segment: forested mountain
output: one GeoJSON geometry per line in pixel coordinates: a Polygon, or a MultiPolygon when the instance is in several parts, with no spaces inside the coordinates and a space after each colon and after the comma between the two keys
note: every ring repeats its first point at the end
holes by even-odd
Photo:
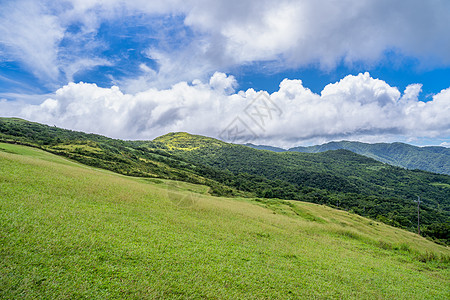
{"type": "Polygon", "coordinates": [[[342,141],[338,142],[332,142],[322,145],[307,147],[295,147],[288,150],[293,151],[311,153],[316,153],[331,150],[345,149],[363,155],[370,157],[385,163],[410,169],[418,169],[437,173],[450,174],[450,149],[443,147],[419,147],[403,143],[380,143],[372,144],[357,142],[342,141]]]}
{"type": "Polygon", "coordinates": [[[433,146],[425,147],[419,147],[403,143],[380,143],[372,144],[348,141],[340,141],[338,142],[330,142],[325,144],[306,147],[296,147],[285,150],[281,148],[259,145],[247,144],[245,145],[256,149],[267,150],[278,152],[290,151],[308,153],[318,153],[333,150],[337,150],[342,149],[349,150],[355,153],[370,157],[382,162],[409,169],[418,169],[426,171],[450,175],[450,148],[433,146]]]}
{"type": "Polygon", "coordinates": [[[349,204],[355,199],[354,195],[361,195],[365,197],[388,198],[397,198],[397,201],[414,201],[419,195],[430,205],[448,212],[450,208],[447,202],[450,192],[446,185],[450,183],[449,176],[430,173],[422,171],[413,171],[391,166],[346,150],[329,151],[320,153],[303,153],[291,152],[275,153],[270,151],[256,150],[243,146],[225,143],[214,139],[191,135],[184,133],[171,133],[153,140],[168,151],[191,162],[199,164],[205,164],[214,168],[228,171],[242,178],[235,183],[226,183],[242,190],[256,191],[259,196],[298,199],[306,197],[312,197],[311,201],[339,205],[349,208],[358,209],[354,204],[349,204]],[[252,178],[246,183],[246,178],[252,178]]]}
{"type": "Polygon", "coordinates": [[[210,186],[212,194],[219,195],[302,200],[337,207],[379,220],[392,225],[416,231],[417,215],[417,205],[414,201],[419,195],[422,199],[421,214],[424,233],[442,242],[447,242],[450,216],[450,176],[415,170],[409,170],[389,165],[347,150],[341,150],[312,153],[287,152],[277,153],[270,151],[253,149],[245,146],[226,143],[215,139],[183,133],[171,133],[150,141],[126,141],[111,139],[102,136],[61,129],[18,119],[0,119],[0,141],[35,146],[50,152],[68,157],[85,164],[110,170],[123,174],[144,177],[172,179],[203,184],[210,186]]]}

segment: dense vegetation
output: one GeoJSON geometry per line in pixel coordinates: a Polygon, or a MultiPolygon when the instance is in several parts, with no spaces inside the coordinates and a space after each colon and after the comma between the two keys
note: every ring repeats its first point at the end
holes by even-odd
{"type": "Polygon", "coordinates": [[[143,142],[135,141],[126,141],[108,138],[103,136],[58,128],[14,118],[0,118],[0,141],[12,143],[17,143],[40,148],[55,154],[61,155],[88,165],[113,171],[125,175],[141,177],[149,177],[179,180],[195,183],[209,185],[212,189],[212,193],[218,195],[239,195],[243,193],[198,175],[200,169],[208,169],[208,167],[194,165],[164,151],[159,150],[152,142],[145,142],[148,147],[142,148],[143,142]]]}
{"type": "Polygon", "coordinates": [[[387,165],[366,157],[345,150],[331,151],[314,154],[289,152],[277,153],[252,149],[244,146],[229,144],[214,139],[182,133],[169,134],[151,141],[124,141],[111,139],[97,135],[80,133],[16,119],[0,119],[0,140],[36,146],[56,154],[65,156],[85,164],[110,170],[127,175],[179,180],[208,185],[214,195],[288,199],[301,200],[345,209],[395,226],[415,231],[417,222],[417,209],[415,201],[419,195],[423,202],[421,206],[421,221],[423,234],[441,243],[448,243],[450,225],[450,176],[414,170],[413,171],[387,165]]]}
{"type": "Polygon", "coordinates": [[[450,176],[415,170],[413,171],[388,165],[346,150],[338,150],[315,154],[288,152],[278,153],[253,149],[243,146],[230,144],[207,138],[180,133],[172,133],[156,139],[153,141],[165,145],[166,150],[193,163],[204,164],[214,168],[229,171],[236,176],[232,182],[225,182],[220,178],[214,178],[218,181],[245,191],[253,191],[260,197],[303,200],[338,207],[380,220],[386,223],[412,230],[416,230],[417,218],[417,205],[414,201],[419,195],[424,203],[421,207],[421,218],[424,225],[436,224],[428,227],[425,233],[448,241],[450,202],[450,176]]]}
{"type": "MultiPolygon", "coordinates": [[[[372,144],[357,142],[341,141],[339,142],[332,142],[321,145],[306,147],[297,147],[291,148],[287,151],[310,153],[317,153],[326,151],[343,149],[372,158],[385,163],[410,169],[418,169],[438,173],[450,175],[450,148],[429,146],[431,147],[419,147],[401,143],[380,143],[372,144]]],[[[269,150],[277,152],[284,152],[284,149],[266,146],[248,144],[246,145],[258,149],[269,150]]]]}
{"type": "Polygon", "coordinates": [[[346,212],[311,203],[273,199],[212,197],[207,195],[208,187],[169,180],[128,177],[86,166],[30,147],[0,143],[0,299],[449,299],[449,266],[450,250],[415,234],[346,212]]]}

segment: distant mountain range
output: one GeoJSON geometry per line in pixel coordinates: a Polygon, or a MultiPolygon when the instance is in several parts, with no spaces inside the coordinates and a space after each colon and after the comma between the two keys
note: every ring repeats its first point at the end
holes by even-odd
{"type": "Polygon", "coordinates": [[[419,147],[403,143],[381,143],[371,144],[359,142],[343,141],[331,142],[321,145],[305,147],[295,147],[287,150],[275,147],[249,144],[244,144],[246,146],[261,150],[267,150],[277,152],[283,152],[287,151],[309,153],[318,153],[333,150],[338,150],[342,149],[351,151],[355,153],[369,157],[384,163],[409,169],[418,169],[436,173],[445,174],[450,175],[450,148],[434,146],[428,147],[419,147]]]}

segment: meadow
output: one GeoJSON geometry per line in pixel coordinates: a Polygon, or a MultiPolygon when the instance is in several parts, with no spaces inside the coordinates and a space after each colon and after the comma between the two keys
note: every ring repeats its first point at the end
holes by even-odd
{"type": "Polygon", "coordinates": [[[87,166],[34,148],[0,143],[0,298],[45,299],[117,299],[121,298],[150,299],[300,299],[450,299],[450,249],[432,242],[416,234],[347,212],[312,203],[274,199],[214,197],[210,195],[210,187],[163,179],[134,178],[87,166]]]}

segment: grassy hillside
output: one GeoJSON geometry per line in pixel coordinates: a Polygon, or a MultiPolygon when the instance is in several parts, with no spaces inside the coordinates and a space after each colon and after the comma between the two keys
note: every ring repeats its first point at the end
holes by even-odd
{"type": "Polygon", "coordinates": [[[255,198],[226,198],[209,196],[209,187],[160,179],[128,177],[85,166],[39,150],[18,145],[0,143],[0,299],[67,298],[111,299],[118,298],[153,298],[176,299],[200,298],[227,299],[249,298],[258,299],[292,299],[307,298],[330,299],[346,298],[363,299],[446,299],[450,297],[449,249],[431,242],[415,234],[388,226],[350,213],[311,203],[255,198]]]}
{"type": "Polygon", "coordinates": [[[309,153],[316,153],[341,149],[349,150],[355,153],[370,157],[385,163],[410,169],[417,169],[450,175],[450,149],[443,147],[418,147],[402,143],[382,143],[370,144],[358,142],[343,141],[339,142],[332,142],[321,145],[306,147],[295,147],[288,150],[293,151],[309,153]]]}
{"type": "Polygon", "coordinates": [[[222,182],[242,190],[255,191],[259,197],[275,197],[285,199],[295,199],[330,205],[354,211],[361,215],[376,218],[390,224],[414,230],[417,223],[417,209],[414,201],[419,195],[424,203],[422,207],[422,224],[441,224],[432,229],[443,240],[449,240],[450,202],[450,176],[418,171],[413,171],[391,166],[346,150],[339,150],[313,154],[290,152],[276,153],[269,151],[256,150],[248,147],[221,142],[213,139],[180,133],[170,133],[153,141],[165,146],[169,152],[190,162],[198,164],[205,164],[210,167],[231,172],[236,176],[236,180],[229,183],[216,177],[217,181],[222,182]]]}
{"type": "Polygon", "coordinates": [[[418,195],[422,197],[421,215],[422,233],[440,243],[450,243],[450,176],[417,171],[411,171],[387,165],[366,157],[345,150],[331,151],[316,154],[287,152],[281,153],[255,150],[244,146],[229,144],[215,139],[183,133],[172,133],[158,138],[153,141],[125,141],[112,139],[97,135],[71,131],[17,119],[0,118],[0,141],[30,145],[75,160],[84,164],[109,170],[122,174],[149,178],[170,179],[207,185],[212,195],[291,199],[312,202],[355,212],[360,215],[370,217],[388,224],[415,231],[417,222],[416,200],[418,195]]]}
{"type": "Polygon", "coordinates": [[[61,155],[88,165],[109,170],[125,175],[179,180],[211,186],[213,195],[241,195],[243,193],[198,174],[211,172],[208,167],[195,165],[159,149],[159,147],[150,141],[141,142],[137,141],[126,141],[108,138],[103,136],[58,128],[15,118],[0,118],[0,142],[18,143],[39,148],[55,154],[61,155]]]}

